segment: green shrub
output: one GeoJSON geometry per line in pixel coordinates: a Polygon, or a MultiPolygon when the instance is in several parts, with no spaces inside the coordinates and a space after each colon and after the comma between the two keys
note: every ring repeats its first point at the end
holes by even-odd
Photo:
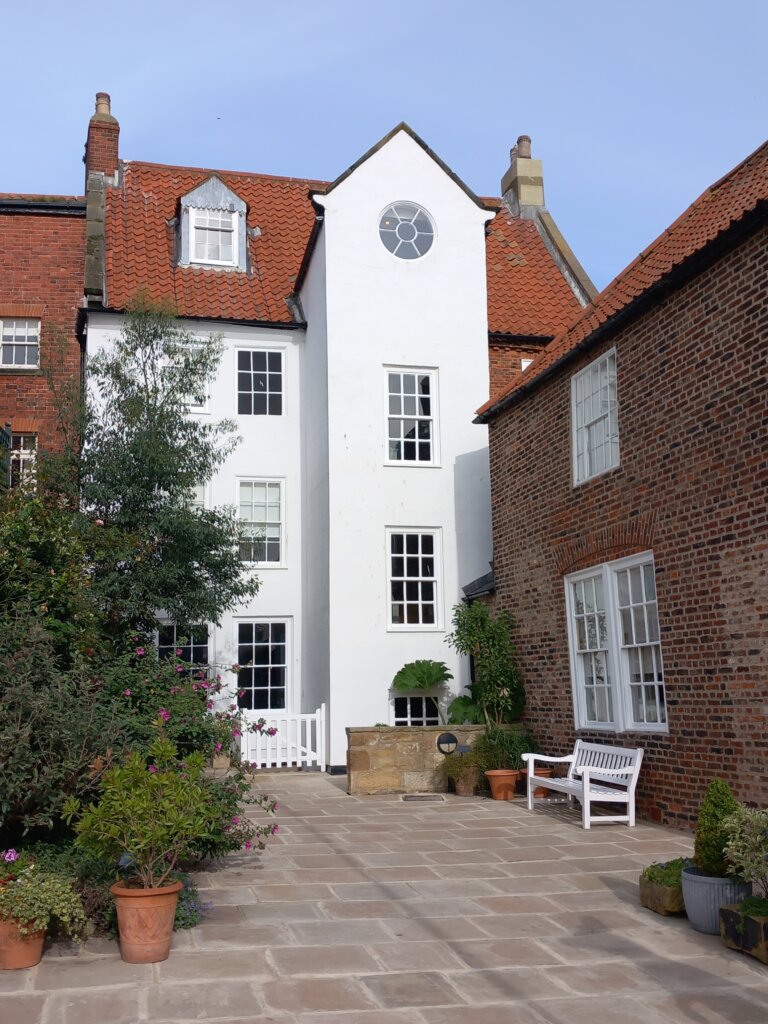
{"type": "Polygon", "coordinates": [[[516,664],[516,649],[513,638],[514,623],[511,614],[503,610],[493,616],[483,602],[461,603],[453,607],[453,632],[446,637],[446,642],[458,652],[473,658],[475,681],[473,685],[473,698],[482,710],[486,725],[498,725],[518,719],[522,713],[525,697],[523,683],[516,664]]]}
{"type": "Polygon", "coordinates": [[[743,901],[740,906],[740,910],[744,913],[754,917],[768,917],[768,898],[763,898],[752,896],[743,901]]]}
{"type": "Polygon", "coordinates": [[[256,824],[244,813],[243,805],[257,805],[269,816],[273,815],[277,807],[276,801],[264,794],[252,792],[251,786],[253,767],[236,761],[229,772],[223,778],[212,778],[204,776],[202,780],[212,807],[211,825],[206,835],[195,839],[190,846],[187,856],[195,861],[223,857],[226,853],[240,850],[263,849],[269,836],[277,832],[278,826],[272,823],[256,824]]]}
{"type": "Polygon", "coordinates": [[[749,809],[740,804],[737,810],[723,822],[727,838],[724,850],[726,859],[735,874],[747,881],[756,884],[764,897],[768,900],[768,810],[749,809]]]}
{"type": "Polygon", "coordinates": [[[439,690],[454,677],[445,663],[426,659],[409,662],[401,668],[395,676],[392,682],[392,688],[402,692],[423,692],[434,696],[441,722],[445,723],[445,717],[440,702],[440,695],[439,690]]]}
{"type": "Polygon", "coordinates": [[[643,870],[642,877],[651,882],[664,886],[674,888],[682,888],[682,870],[692,863],[690,859],[681,857],[665,862],[651,864],[643,870]]]}
{"type": "Polygon", "coordinates": [[[14,919],[19,925],[19,935],[47,930],[50,924],[55,921],[60,929],[76,937],[80,934],[85,923],[85,916],[81,900],[74,890],[71,881],[64,876],[43,871],[38,865],[33,863],[21,871],[17,877],[0,886],[0,919],[14,919]]]}
{"type": "Polygon", "coordinates": [[[473,747],[473,753],[481,771],[502,769],[519,770],[523,768],[522,753],[535,752],[534,742],[530,734],[510,729],[491,728],[478,737],[473,747]]]}
{"type": "Polygon", "coordinates": [[[213,801],[202,779],[204,760],[200,755],[192,754],[184,761],[178,760],[176,746],[161,737],[148,750],[149,760],[140,753],[131,753],[122,764],[113,765],[103,774],[99,800],[81,811],[78,801],[70,800],[63,811],[69,823],[76,818],[76,845],[108,863],[129,868],[144,889],[164,886],[177,867],[179,860],[190,853],[194,842],[209,835],[216,819],[213,801]]]}
{"type": "Polygon", "coordinates": [[[728,832],[725,825],[725,820],[739,810],[739,804],[725,781],[721,779],[714,779],[709,785],[700,806],[697,821],[694,849],[694,863],[706,877],[726,877],[729,873],[725,855],[725,847],[728,840],[728,832]]]}

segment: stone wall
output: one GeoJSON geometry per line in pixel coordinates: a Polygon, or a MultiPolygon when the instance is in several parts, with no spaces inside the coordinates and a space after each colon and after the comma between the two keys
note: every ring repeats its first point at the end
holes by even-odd
{"type": "Polygon", "coordinates": [[[473,745],[477,737],[485,731],[485,726],[451,726],[428,727],[386,727],[346,728],[348,748],[347,762],[348,772],[348,793],[352,795],[367,795],[381,793],[409,793],[442,792],[446,787],[437,770],[444,756],[437,750],[436,741],[441,733],[448,731],[456,736],[460,744],[473,745]]]}

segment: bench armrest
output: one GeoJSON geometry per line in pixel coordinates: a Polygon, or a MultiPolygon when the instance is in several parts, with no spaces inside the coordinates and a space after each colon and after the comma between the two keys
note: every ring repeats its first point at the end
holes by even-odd
{"type": "Polygon", "coordinates": [[[571,763],[575,760],[575,756],[573,754],[562,757],[552,757],[531,753],[524,753],[520,756],[524,762],[529,763],[536,761],[551,763],[571,763]]]}
{"type": "Polygon", "coordinates": [[[602,775],[615,776],[630,776],[634,774],[636,769],[635,765],[628,766],[624,768],[618,769],[601,768],[591,765],[581,765],[574,768],[575,773],[582,774],[586,772],[602,775]]]}

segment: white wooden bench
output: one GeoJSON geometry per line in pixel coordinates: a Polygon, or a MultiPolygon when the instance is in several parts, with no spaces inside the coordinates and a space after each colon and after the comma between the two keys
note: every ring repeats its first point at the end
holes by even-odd
{"type": "Polygon", "coordinates": [[[527,765],[527,806],[531,811],[534,806],[533,792],[540,787],[567,794],[570,802],[575,798],[581,803],[583,828],[589,829],[592,823],[626,822],[630,827],[635,826],[635,790],[643,756],[643,748],[627,748],[591,743],[577,739],[573,753],[564,757],[549,757],[532,753],[523,753],[522,758],[527,765]],[[593,815],[591,809],[592,802],[626,804],[626,815],[593,815]],[[567,775],[561,779],[536,774],[536,768],[558,764],[569,764],[567,775]]]}

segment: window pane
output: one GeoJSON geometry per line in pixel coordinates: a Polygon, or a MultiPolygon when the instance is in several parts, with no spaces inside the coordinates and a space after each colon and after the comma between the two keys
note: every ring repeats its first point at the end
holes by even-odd
{"type": "Polygon", "coordinates": [[[399,552],[390,556],[390,576],[389,581],[391,597],[390,620],[392,624],[428,625],[433,626],[436,622],[435,598],[436,594],[435,559],[431,553],[434,549],[434,537],[430,534],[409,533],[401,534],[390,534],[390,550],[399,552]],[[419,554],[429,548],[430,554],[425,557],[419,554]]]}

